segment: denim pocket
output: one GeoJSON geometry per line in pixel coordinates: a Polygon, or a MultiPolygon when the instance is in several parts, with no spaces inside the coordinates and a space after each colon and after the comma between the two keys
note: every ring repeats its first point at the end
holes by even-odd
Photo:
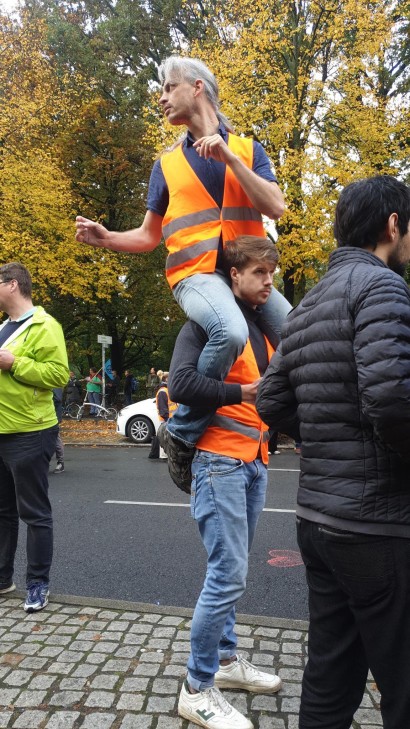
{"type": "Polygon", "coordinates": [[[243,463],[240,459],[222,456],[219,456],[214,459],[208,461],[208,466],[209,474],[216,476],[222,476],[230,474],[242,467],[243,463]]]}

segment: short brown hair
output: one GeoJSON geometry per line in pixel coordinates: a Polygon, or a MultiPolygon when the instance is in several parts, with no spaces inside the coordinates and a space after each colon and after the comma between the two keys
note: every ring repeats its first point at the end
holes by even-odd
{"type": "Polygon", "coordinates": [[[229,275],[232,267],[234,267],[239,271],[243,270],[252,261],[268,262],[276,266],[279,260],[279,255],[276,246],[269,237],[242,235],[233,240],[226,243],[223,252],[223,263],[225,272],[229,275]]]}
{"type": "Polygon", "coordinates": [[[9,281],[16,280],[19,285],[19,289],[21,294],[24,298],[31,299],[32,293],[32,280],[28,269],[22,264],[18,262],[12,262],[1,266],[0,267],[0,276],[3,281],[9,281]]]}

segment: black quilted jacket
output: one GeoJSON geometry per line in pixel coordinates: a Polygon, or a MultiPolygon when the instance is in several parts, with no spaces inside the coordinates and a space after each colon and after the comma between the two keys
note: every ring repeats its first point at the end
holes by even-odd
{"type": "Polygon", "coordinates": [[[271,426],[297,437],[296,421],[299,421],[302,443],[301,474],[298,495],[298,514],[308,519],[353,531],[410,537],[410,293],[405,281],[371,253],[357,248],[340,248],[331,254],[328,273],[304,298],[300,305],[290,313],[284,326],[282,344],[269,366],[258,393],[257,408],[262,419],[271,426]]]}

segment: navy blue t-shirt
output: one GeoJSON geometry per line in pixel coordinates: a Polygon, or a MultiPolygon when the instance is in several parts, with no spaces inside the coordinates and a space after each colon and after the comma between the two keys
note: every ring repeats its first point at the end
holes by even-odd
{"type": "MultiPolygon", "coordinates": [[[[197,176],[218,206],[222,209],[226,164],[210,159],[206,160],[198,155],[193,145],[195,141],[189,131],[182,145],[184,155],[197,176]]],[[[150,179],[147,200],[147,209],[164,218],[169,202],[168,188],[162,170],[160,160],[157,160],[153,167],[150,179]]],[[[272,171],[269,159],[260,142],[253,141],[253,172],[265,180],[277,182],[276,178],[272,171]]],[[[221,123],[219,131],[224,141],[228,142],[228,132],[221,123]]]]}

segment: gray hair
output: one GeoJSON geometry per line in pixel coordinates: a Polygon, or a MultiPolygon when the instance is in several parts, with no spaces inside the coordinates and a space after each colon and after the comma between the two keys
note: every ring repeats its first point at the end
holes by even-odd
{"type": "Polygon", "coordinates": [[[184,57],[174,55],[165,59],[158,69],[159,80],[162,85],[166,82],[173,73],[177,79],[182,79],[192,84],[199,79],[203,82],[206,96],[213,108],[218,119],[226,127],[228,131],[233,131],[232,125],[225,115],[220,110],[219,91],[217,82],[215,77],[208,67],[200,59],[184,57]]]}

